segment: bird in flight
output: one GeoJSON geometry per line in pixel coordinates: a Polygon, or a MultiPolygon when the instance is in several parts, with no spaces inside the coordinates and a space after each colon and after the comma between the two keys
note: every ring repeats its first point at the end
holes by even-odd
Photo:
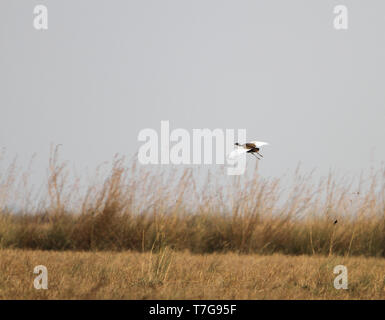
{"type": "Polygon", "coordinates": [[[242,155],[242,154],[249,153],[253,155],[259,160],[261,159],[256,155],[257,153],[260,157],[264,157],[259,153],[260,148],[265,145],[267,145],[270,143],[258,141],[252,141],[244,144],[239,144],[237,141],[235,144],[238,148],[232,151],[229,156],[229,159],[234,159],[242,155]]]}

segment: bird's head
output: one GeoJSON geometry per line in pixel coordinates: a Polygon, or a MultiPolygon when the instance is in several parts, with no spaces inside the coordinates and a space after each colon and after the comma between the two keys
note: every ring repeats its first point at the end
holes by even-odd
{"type": "Polygon", "coordinates": [[[241,145],[237,142],[233,145],[239,146],[241,145]]]}

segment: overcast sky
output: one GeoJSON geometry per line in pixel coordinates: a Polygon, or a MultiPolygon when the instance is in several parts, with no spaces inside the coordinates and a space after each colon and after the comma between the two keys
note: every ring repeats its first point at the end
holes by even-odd
{"type": "Polygon", "coordinates": [[[322,173],[332,169],[355,172],[375,166],[385,159],[385,58],[385,1],[253,0],[102,0],[62,1],[0,0],[0,148],[6,148],[8,155],[17,155],[25,162],[35,151],[38,155],[37,167],[46,168],[50,143],[62,144],[62,157],[80,167],[96,165],[111,158],[116,152],[132,157],[142,143],[136,139],[140,130],[146,128],[160,129],[160,120],[169,120],[171,129],[216,128],[246,129],[249,139],[271,142],[260,165],[261,174],[274,176],[295,168],[300,161],[305,168],[318,168],[322,173]],[[48,7],[48,30],[35,30],[33,26],[33,8],[40,3],[48,7]],[[333,7],[340,4],[348,7],[348,30],[335,30],[333,7]]]}

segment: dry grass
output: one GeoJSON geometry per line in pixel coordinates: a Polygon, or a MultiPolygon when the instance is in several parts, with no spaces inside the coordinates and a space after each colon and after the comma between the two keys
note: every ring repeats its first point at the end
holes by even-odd
{"type": "Polygon", "coordinates": [[[304,174],[297,170],[291,181],[261,178],[256,167],[252,176],[230,177],[223,172],[210,173],[203,184],[193,169],[175,170],[168,173],[142,167],[135,163],[127,164],[123,158],[115,157],[110,170],[106,173],[100,167],[87,185],[80,178],[71,176],[66,163],[60,162],[57,147],[52,153],[45,192],[38,194],[35,186],[29,183],[30,166],[24,171],[19,169],[15,160],[8,168],[0,171],[0,299],[209,299],[384,299],[385,278],[385,169],[381,169],[357,180],[337,179],[334,173],[316,183],[311,174],[304,174]],[[346,265],[349,273],[349,290],[336,290],[333,286],[333,267],[340,264],[346,265]],[[49,290],[37,290],[33,288],[33,268],[37,265],[46,265],[49,273],[49,290]]]}
{"type": "Polygon", "coordinates": [[[381,258],[305,256],[288,256],[276,254],[270,256],[252,255],[242,255],[233,253],[221,254],[194,255],[186,252],[175,252],[165,249],[160,253],[116,252],[60,252],[9,250],[0,250],[0,299],[385,299],[385,260],[381,258]],[[33,285],[34,277],[33,270],[35,265],[45,265],[48,270],[48,290],[36,290],[33,285]],[[333,285],[334,277],[333,268],[341,263],[348,268],[348,289],[335,289],[333,285]]]}
{"type": "Polygon", "coordinates": [[[223,172],[208,175],[202,189],[194,173],[194,169],[176,170],[168,174],[135,163],[127,165],[123,158],[115,157],[110,170],[105,175],[101,168],[95,173],[94,180],[83,188],[78,177],[71,177],[66,163],[60,162],[57,147],[52,153],[49,163],[49,170],[46,192],[42,194],[39,201],[34,193],[36,187],[28,183],[29,168],[24,172],[18,168],[15,162],[0,173],[0,247],[47,250],[118,250],[157,251],[167,246],[174,250],[188,250],[194,253],[231,252],[267,254],[280,253],[294,255],[308,254],[337,255],[347,256],[358,255],[385,257],[385,169],[380,170],[354,182],[345,177],[338,179],[332,174],[315,184],[311,174],[304,174],[297,170],[291,182],[259,177],[257,167],[252,176],[230,177],[223,172]],[[15,203],[22,204],[16,212],[11,205],[15,203]]]}

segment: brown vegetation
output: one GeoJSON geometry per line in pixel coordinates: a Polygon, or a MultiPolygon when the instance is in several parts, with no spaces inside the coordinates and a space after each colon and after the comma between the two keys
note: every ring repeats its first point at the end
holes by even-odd
{"type": "MultiPolygon", "coordinates": [[[[259,177],[257,169],[251,177],[229,177],[224,174],[215,176],[209,174],[203,188],[199,187],[192,169],[186,169],[181,172],[176,170],[169,174],[135,164],[126,166],[123,158],[115,158],[106,179],[92,182],[84,191],[76,178],[70,180],[66,164],[59,161],[57,149],[52,153],[47,188],[47,196],[38,203],[32,197],[33,191],[28,184],[28,172],[19,174],[14,163],[4,173],[0,172],[0,247],[48,250],[118,250],[155,251],[167,246],[174,250],[188,250],[194,253],[229,252],[266,254],[279,253],[297,255],[304,254],[385,256],[385,170],[381,170],[364,181],[362,177],[355,187],[345,179],[338,181],[331,174],[315,186],[311,174],[305,175],[297,171],[290,188],[282,188],[282,183],[276,179],[267,180],[259,177]],[[26,205],[15,212],[9,204],[22,189],[26,191],[16,200],[26,205]]],[[[99,170],[94,177],[104,177],[99,170]]]]}
{"type": "Polygon", "coordinates": [[[157,253],[121,252],[58,252],[50,251],[0,250],[0,299],[385,299],[385,260],[381,258],[348,257],[330,256],[291,256],[276,254],[268,256],[234,254],[236,253],[196,255],[186,252],[175,252],[166,247],[157,253]],[[333,283],[337,275],[333,273],[334,267],[341,264],[346,266],[348,271],[348,289],[335,289],[333,283]],[[36,276],[33,271],[36,265],[45,265],[48,271],[48,289],[35,289],[33,283],[36,276]]]}

